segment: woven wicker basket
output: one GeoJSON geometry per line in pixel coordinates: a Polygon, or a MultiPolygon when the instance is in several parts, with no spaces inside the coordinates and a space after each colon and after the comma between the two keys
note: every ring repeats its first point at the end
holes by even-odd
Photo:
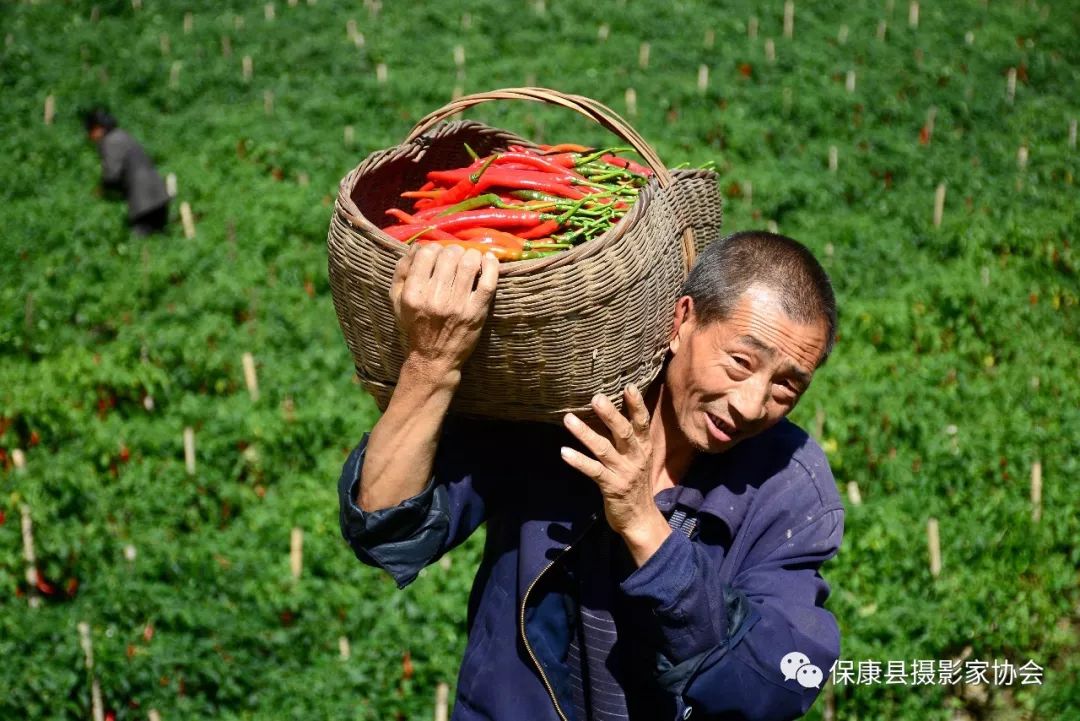
{"type": "Polygon", "coordinates": [[[655,174],[634,205],[612,230],[564,253],[537,260],[502,263],[494,302],[476,349],[466,364],[450,411],[462,415],[558,423],[568,410],[588,418],[590,397],[600,391],[621,405],[621,389],[631,381],[643,389],[658,375],[673,327],[673,305],[697,251],[718,237],[722,211],[714,173],[706,171],[667,171],[652,148],[619,116],[594,100],[538,88],[517,88],[464,96],[422,119],[401,145],[370,155],[342,180],[328,234],[329,275],[335,309],[361,383],[384,411],[395,386],[405,354],[388,294],[395,266],[408,247],[379,230],[387,207],[409,208],[398,194],[423,183],[428,170],[464,166],[471,161],[462,144],[466,143],[482,156],[513,143],[533,145],[514,134],[471,121],[441,122],[471,106],[496,99],[530,100],[566,107],[587,116],[634,147],[655,174]]]}

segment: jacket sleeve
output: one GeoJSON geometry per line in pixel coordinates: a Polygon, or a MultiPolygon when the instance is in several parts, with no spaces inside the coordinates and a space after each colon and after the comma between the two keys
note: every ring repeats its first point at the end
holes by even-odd
{"type": "Polygon", "coordinates": [[[743,567],[728,585],[721,582],[705,548],[679,533],[671,533],[655,554],[623,582],[622,590],[630,596],[644,599],[651,605],[661,640],[658,667],[660,683],[680,699],[680,708],[692,707],[695,719],[733,716],[751,721],[778,721],[800,718],[814,702],[840,653],[839,628],[832,614],[823,607],[830,588],[819,573],[820,565],[838,551],[843,531],[843,508],[826,510],[743,567]]]}
{"type": "Polygon", "coordinates": [[[365,434],[346,461],[338,484],[341,533],[359,560],[365,564],[382,568],[391,574],[400,589],[411,583],[422,569],[465,540],[489,515],[502,492],[497,477],[499,469],[497,450],[501,446],[492,435],[495,431],[482,422],[458,422],[448,419],[440,439],[431,477],[423,491],[393,507],[365,513],[355,502],[369,434],[365,434]]]}

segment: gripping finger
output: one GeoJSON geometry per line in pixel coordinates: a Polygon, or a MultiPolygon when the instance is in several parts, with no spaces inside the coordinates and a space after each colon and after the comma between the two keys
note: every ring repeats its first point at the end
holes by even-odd
{"type": "Polygon", "coordinates": [[[495,291],[499,275],[499,261],[493,253],[488,252],[483,255],[479,278],[476,283],[476,287],[472,292],[472,301],[474,305],[474,310],[486,309],[495,291]]]}
{"type": "Polygon", "coordinates": [[[644,400],[639,390],[636,385],[630,384],[624,390],[625,403],[624,406],[629,412],[630,421],[635,434],[640,436],[648,431],[650,423],[650,416],[644,400]]]}
{"type": "Polygon", "coordinates": [[[483,264],[483,257],[478,250],[469,248],[461,258],[458,265],[453,283],[452,298],[455,307],[465,307],[468,303],[478,276],[483,264]]]}
{"type": "Polygon", "coordinates": [[[572,413],[564,415],[564,423],[568,430],[594,455],[595,459],[605,466],[612,462],[617,453],[611,442],[588,426],[572,413]]]}
{"type": "Polygon", "coordinates": [[[393,305],[396,311],[399,306],[400,297],[411,268],[417,245],[413,245],[405,255],[400,258],[396,264],[389,293],[393,305]]]}
{"type": "Polygon", "coordinates": [[[592,400],[592,407],[596,414],[607,427],[620,452],[625,452],[631,444],[635,437],[635,430],[627,419],[617,410],[612,402],[604,394],[597,394],[592,400]]]}

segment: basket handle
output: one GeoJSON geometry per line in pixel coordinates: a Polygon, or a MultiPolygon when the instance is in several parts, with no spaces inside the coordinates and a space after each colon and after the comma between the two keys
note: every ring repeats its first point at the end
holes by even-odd
{"type": "Polygon", "coordinates": [[[664,189],[674,184],[674,178],[659,158],[655,150],[619,115],[601,103],[583,96],[563,93],[555,90],[537,87],[517,87],[465,95],[430,113],[419,121],[409,134],[405,142],[411,142],[440,122],[473,106],[495,100],[525,100],[566,107],[589,118],[630,144],[652,170],[664,189]]]}

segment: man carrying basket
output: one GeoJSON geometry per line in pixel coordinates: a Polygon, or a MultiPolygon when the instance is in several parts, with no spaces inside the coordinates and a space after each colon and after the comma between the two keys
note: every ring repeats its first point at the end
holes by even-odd
{"type": "Polygon", "coordinates": [[[341,532],[361,561],[387,570],[401,587],[486,522],[486,546],[468,604],[468,643],[460,670],[453,719],[747,719],[761,721],[798,718],[811,706],[840,651],[838,625],[823,605],[829,590],[818,569],[840,548],[844,510],[825,456],[811,437],[786,419],[833,348],[836,331],[836,304],[827,275],[807,249],[789,237],[749,231],[713,243],[700,254],[674,306],[674,328],[664,369],[648,389],[625,388],[622,414],[606,396],[597,395],[591,403],[599,424],[567,414],[564,426],[468,420],[447,415],[465,361],[475,347],[497,286],[498,260],[455,247],[414,246],[397,266],[390,295],[408,353],[386,412],[347,459],[339,484],[341,532]]]}

